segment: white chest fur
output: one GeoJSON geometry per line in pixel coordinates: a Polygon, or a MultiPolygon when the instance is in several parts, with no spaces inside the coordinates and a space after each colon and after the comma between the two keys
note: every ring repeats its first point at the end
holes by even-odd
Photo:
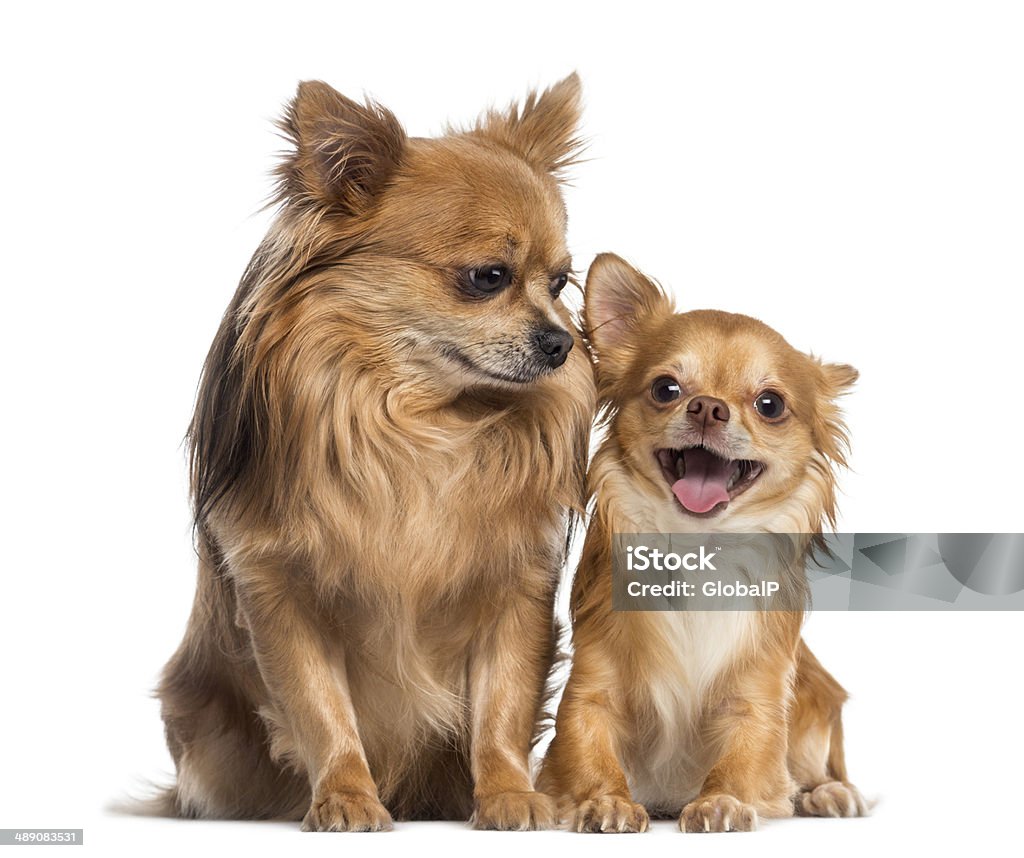
{"type": "Polygon", "coordinates": [[[659,638],[659,652],[647,681],[648,705],[653,709],[652,718],[643,719],[653,726],[645,735],[637,737],[635,745],[626,750],[624,762],[635,799],[650,807],[676,813],[685,801],[696,795],[710,767],[710,753],[700,735],[708,695],[716,680],[738,655],[751,646],[756,629],[757,613],[749,611],[723,611],[689,612],[646,613],[645,619],[659,638]]]}

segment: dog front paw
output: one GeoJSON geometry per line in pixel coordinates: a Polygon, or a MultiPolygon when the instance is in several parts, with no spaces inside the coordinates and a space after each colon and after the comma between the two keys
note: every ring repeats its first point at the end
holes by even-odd
{"type": "Polygon", "coordinates": [[[605,833],[637,833],[646,831],[649,823],[648,813],[643,806],[621,797],[613,795],[605,795],[581,803],[576,811],[573,826],[574,830],[578,832],[605,833]]]}
{"type": "Polygon", "coordinates": [[[302,823],[301,831],[324,832],[360,832],[389,830],[393,827],[392,818],[387,810],[376,797],[358,793],[329,792],[321,796],[315,796],[311,806],[302,823]]]}
{"type": "Polygon", "coordinates": [[[820,784],[812,790],[799,793],[794,801],[797,814],[804,816],[833,817],[849,817],[866,816],[869,811],[868,804],[856,788],[851,784],[835,781],[820,784]]]}
{"type": "Polygon", "coordinates": [[[680,831],[691,833],[742,831],[752,831],[757,828],[758,818],[757,811],[752,805],[746,804],[727,794],[703,796],[685,806],[679,820],[680,831]]]}
{"type": "Polygon", "coordinates": [[[533,791],[510,791],[477,798],[472,824],[476,829],[523,831],[548,829],[556,827],[558,823],[558,814],[555,801],[545,794],[533,791]]]}

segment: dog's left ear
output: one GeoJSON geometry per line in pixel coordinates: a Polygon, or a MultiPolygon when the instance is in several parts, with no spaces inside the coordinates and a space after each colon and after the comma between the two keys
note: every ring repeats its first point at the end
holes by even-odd
{"type": "Polygon", "coordinates": [[[504,111],[489,110],[476,125],[474,132],[497,142],[513,151],[537,169],[559,176],[563,170],[572,164],[582,143],[576,134],[581,114],[581,86],[579,76],[574,72],[542,93],[531,92],[521,106],[514,104],[504,111]]]}
{"type": "Polygon", "coordinates": [[[841,465],[847,465],[846,455],[849,445],[847,428],[837,401],[840,397],[849,392],[859,377],[858,371],[852,366],[845,364],[823,363],[816,361],[818,372],[819,405],[813,429],[818,447],[830,459],[841,465]]]}
{"type": "Polygon", "coordinates": [[[859,371],[847,364],[822,363],[820,367],[821,375],[828,398],[833,400],[849,392],[859,377],[859,371]]]}

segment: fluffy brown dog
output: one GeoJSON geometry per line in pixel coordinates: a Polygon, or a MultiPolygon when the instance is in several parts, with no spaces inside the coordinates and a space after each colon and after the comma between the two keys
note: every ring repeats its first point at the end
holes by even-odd
{"type": "Polygon", "coordinates": [[[302,818],[305,830],[381,830],[393,818],[474,818],[478,828],[537,829],[555,822],[552,800],[534,791],[528,759],[554,646],[553,598],[564,556],[570,512],[581,507],[587,438],[594,410],[592,371],[584,349],[572,349],[571,318],[558,296],[571,271],[559,177],[574,155],[579,108],[579,83],[574,75],[516,109],[489,113],[472,129],[433,139],[408,138],[391,112],[376,104],[352,102],[321,82],[302,83],[281,124],[294,147],[279,170],[279,214],[244,275],[207,358],[190,432],[193,492],[199,552],[198,590],[185,639],[165,669],[159,692],[178,781],[163,799],[170,811],[187,817],[302,818]]]}
{"type": "Polygon", "coordinates": [[[823,363],[793,349],[772,329],[749,317],[709,310],[678,314],[657,286],[618,257],[600,255],[587,275],[585,326],[598,358],[598,396],[610,419],[609,432],[590,470],[596,504],[572,593],[575,658],[539,783],[574,807],[578,831],[644,831],[649,813],[680,815],[680,827],[687,831],[752,830],[759,815],[778,817],[799,813],[831,816],[864,814],[865,803],[846,779],[840,712],[846,694],[800,640],[802,611],[613,612],[611,570],[613,533],[801,533],[798,557],[835,512],[834,464],[844,464],[845,431],[834,400],[857,379],[852,367],[823,363]]]}

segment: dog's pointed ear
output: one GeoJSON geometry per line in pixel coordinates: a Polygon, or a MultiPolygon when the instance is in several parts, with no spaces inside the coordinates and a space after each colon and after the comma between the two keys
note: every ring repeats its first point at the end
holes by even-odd
{"type": "Polygon", "coordinates": [[[814,358],[819,374],[819,404],[813,428],[817,444],[827,457],[841,465],[846,466],[849,447],[848,431],[837,400],[842,396],[849,393],[859,376],[858,370],[848,364],[823,363],[814,358]]]}
{"type": "Polygon", "coordinates": [[[834,399],[849,392],[859,378],[859,372],[853,367],[847,364],[823,363],[820,366],[821,377],[829,398],[834,399]]]}
{"type": "Polygon", "coordinates": [[[602,253],[596,257],[589,270],[585,286],[584,319],[586,335],[597,356],[599,378],[609,384],[619,377],[631,363],[639,345],[637,340],[643,322],[650,317],[672,314],[675,310],[672,302],[659,285],[613,253],[602,253]]]}
{"type": "Polygon", "coordinates": [[[300,82],[296,95],[287,108],[279,126],[295,147],[278,170],[280,198],[301,198],[334,207],[350,214],[361,214],[369,207],[399,163],[406,141],[405,133],[395,116],[384,107],[368,99],[362,104],[349,99],[321,81],[300,82]]]}
{"type": "Polygon", "coordinates": [[[491,110],[483,116],[474,129],[474,133],[496,141],[517,154],[537,169],[558,176],[573,163],[582,143],[577,135],[581,112],[581,86],[579,76],[574,72],[542,93],[531,91],[521,106],[513,104],[504,111],[491,110]]]}

